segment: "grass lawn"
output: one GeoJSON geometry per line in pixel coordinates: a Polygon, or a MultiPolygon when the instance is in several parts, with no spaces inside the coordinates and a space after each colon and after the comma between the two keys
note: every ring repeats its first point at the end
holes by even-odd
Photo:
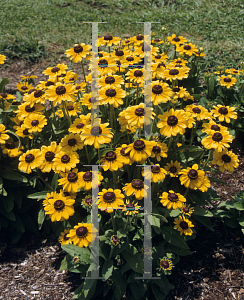
{"type": "Polygon", "coordinates": [[[238,63],[244,58],[244,24],[243,20],[244,14],[244,4],[242,0],[155,0],[148,1],[144,0],[84,0],[80,1],[76,0],[2,0],[0,13],[1,25],[1,35],[0,50],[3,55],[7,45],[13,51],[20,53],[29,47],[33,52],[41,56],[43,49],[40,45],[44,45],[46,49],[54,59],[57,54],[61,54],[75,43],[82,42],[91,43],[91,24],[84,24],[83,21],[106,21],[107,24],[99,24],[99,32],[101,36],[107,33],[117,36],[126,34],[133,35],[143,33],[143,24],[137,24],[136,21],[156,21],[160,24],[152,24],[152,30],[160,39],[162,26],[168,27],[170,34],[176,33],[184,36],[199,47],[203,47],[208,56],[209,66],[217,64],[238,67],[238,63]]]}

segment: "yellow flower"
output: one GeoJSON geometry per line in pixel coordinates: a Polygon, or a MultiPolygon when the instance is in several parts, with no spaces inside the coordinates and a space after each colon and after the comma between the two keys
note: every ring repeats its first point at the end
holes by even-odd
{"type": "Polygon", "coordinates": [[[176,136],[179,132],[182,136],[183,135],[187,126],[187,116],[183,110],[177,110],[175,111],[172,107],[169,112],[166,112],[162,115],[158,115],[158,118],[162,120],[157,123],[157,127],[160,128],[160,133],[165,136],[169,137],[172,136],[176,136]]]}
{"type": "Polygon", "coordinates": [[[112,76],[102,76],[99,80],[99,86],[101,87],[105,87],[105,86],[107,87],[111,85],[116,86],[119,88],[124,84],[124,80],[122,76],[114,75],[112,76]]]}
{"type": "Polygon", "coordinates": [[[224,149],[224,150],[220,152],[214,151],[213,155],[213,159],[212,164],[216,164],[221,168],[219,168],[221,172],[224,172],[226,170],[231,173],[234,172],[234,168],[237,168],[239,165],[239,160],[237,156],[232,151],[228,151],[228,149],[224,149]]]}
{"type": "Polygon", "coordinates": [[[38,103],[45,104],[46,101],[44,96],[44,92],[41,90],[36,89],[30,94],[29,94],[30,96],[28,97],[28,101],[34,103],[38,103]]]}
{"type": "Polygon", "coordinates": [[[7,140],[6,139],[5,144],[1,145],[3,155],[4,154],[6,154],[10,157],[16,157],[22,154],[23,152],[19,150],[21,150],[25,148],[22,146],[21,145],[19,149],[18,146],[19,142],[14,142],[12,138],[11,138],[7,140]]]}
{"type": "Polygon", "coordinates": [[[71,229],[69,234],[67,234],[67,237],[69,237],[73,243],[74,245],[78,245],[80,247],[88,247],[91,243],[91,242],[95,240],[97,232],[97,231],[93,226],[92,224],[84,223],[78,223],[78,225],[74,226],[74,229],[71,229]]]}
{"type": "Polygon", "coordinates": [[[112,235],[111,237],[111,241],[113,245],[118,245],[120,243],[120,239],[115,235],[112,235]]]}
{"type": "Polygon", "coordinates": [[[31,173],[33,169],[38,168],[42,165],[43,161],[43,158],[40,150],[38,149],[31,149],[33,150],[28,150],[26,153],[22,154],[19,158],[19,163],[18,168],[19,170],[28,174],[30,174],[31,173]]]}
{"type": "Polygon", "coordinates": [[[33,114],[42,114],[42,110],[46,109],[45,108],[42,104],[38,103],[35,103],[27,101],[20,105],[19,104],[18,110],[17,110],[13,112],[17,113],[17,116],[21,121],[25,119],[33,114]]]}
{"type": "Polygon", "coordinates": [[[164,271],[168,271],[172,270],[173,266],[172,265],[172,261],[167,258],[168,257],[163,257],[160,261],[160,268],[164,270],[164,271]]]}
{"type": "Polygon", "coordinates": [[[15,126],[16,131],[15,133],[19,136],[23,138],[28,137],[29,139],[33,139],[34,137],[35,136],[31,133],[29,131],[26,125],[24,124],[20,125],[22,126],[15,126]]]}
{"type": "Polygon", "coordinates": [[[207,136],[208,137],[203,138],[201,142],[204,147],[209,150],[210,149],[214,149],[218,152],[221,152],[225,147],[228,148],[231,146],[227,143],[231,143],[233,139],[233,136],[228,133],[228,131],[223,131],[221,132],[216,132],[207,136]]]}
{"type": "Polygon", "coordinates": [[[123,190],[127,196],[130,196],[134,194],[137,200],[141,200],[148,195],[146,189],[148,189],[148,186],[145,186],[143,181],[139,179],[133,179],[131,183],[126,183],[124,187],[123,186],[123,190]],[[145,192],[145,197],[144,195],[145,192]]]}
{"type": "Polygon", "coordinates": [[[208,133],[206,134],[211,135],[215,133],[216,132],[220,132],[225,131],[225,132],[229,129],[226,127],[216,123],[212,120],[210,120],[209,123],[203,123],[202,127],[203,125],[202,132],[208,133]]]}
{"type": "Polygon", "coordinates": [[[185,202],[183,206],[181,209],[181,214],[188,216],[192,216],[190,215],[194,212],[194,208],[189,206],[191,205],[189,204],[188,206],[185,202]]]}
{"type": "Polygon", "coordinates": [[[187,105],[185,108],[185,110],[191,113],[191,117],[192,115],[198,121],[204,120],[207,119],[211,119],[211,115],[205,108],[200,105],[196,104],[191,104],[193,105],[187,105]]]}
{"type": "Polygon", "coordinates": [[[156,183],[164,180],[165,178],[165,174],[168,172],[164,171],[166,170],[162,168],[161,169],[159,164],[155,165],[152,165],[151,167],[151,171],[147,172],[149,171],[144,172],[146,171],[142,170],[142,176],[151,181],[152,182],[156,183]]]}
{"type": "MultiPolygon", "coordinates": [[[[157,105],[161,103],[167,103],[173,95],[173,91],[172,91],[167,83],[162,83],[158,81],[153,81],[151,85],[147,85],[145,89],[145,93],[146,91],[148,95],[149,93],[149,89],[151,89],[151,94],[153,105],[157,105]]],[[[149,99],[146,98],[146,102],[148,102],[149,99]]]]}
{"type": "Polygon", "coordinates": [[[81,134],[89,123],[89,117],[91,116],[80,115],[78,119],[77,117],[75,120],[68,130],[70,131],[68,132],[74,133],[81,134]]]}
{"type": "Polygon", "coordinates": [[[163,72],[163,77],[164,79],[172,81],[173,80],[177,80],[175,79],[181,80],[188,77],[188,70],[183,68],[175,67],[170,68],[170,67],[167,66],[165,70],[163,72]]]}
{"type": "Polygon", "coordinates": [[[172,36],[168,36],[167,39],[172,45],[176,45],[177,46],[181,44],[187,43],[187,40],[182,36],[176,36],[174,33],[172,36]]]}
{"type": "Polygon", "coordinates": [[[50,146],[43,146],[41,147],[41,151],[43,159],[43,163],[40,167],[40,168],[43,173],[47,173],[52,172],[50,171],[54,169],[54,164],[53,166],[55,155],[61,151],[61,147],[56,144],[56,142],[52,141],[54,142],[51,142],[50,146]]]}
{"type": "MultiPolygon", "coordinates": [[[[81,185],[80,187],[87,191],[91,190],[92,186],[92,171],[89,171],[85,172],[81,172],[81,185]]],[[[95,177],[94,181],[99,183],[97,184],[100,185],[100,184],[103,179],[103,177],[100,172],[94,172],[95,177]],[[98,174],[98,178],[97,176],[98,174]]]]}
{"type": "Polygon", "coordinates": [[[68,220],[70,216],[73,216],[75,211],[74,210],[73,204],[75,203],[75,200],[68,198],[65,197],[60,194],[53,196],[53,200],[49,198],[49,204],[48,204],[44,207],[45,213],[45,214],[49,214],[52,222],[68,220]]]}
{"type": "Polygon", "coordinates": [[[174,224],[177,224],[173,227],[176,229],[180,232],[180,235],[184,234],[187,235],[191,236],[193,233],[191,227],[195,227],[194,226],[191,221],[187,219],[183,216],[179,216],[177,220],[177,217],[174,221],[174,224]]]}
{"type": "Polygon", "coordinates": [[[119,87],[115,85],[109,85],[111,86],[106,86],[100,89],[99,92],[99,100],[101,100],[102,104],[106,105],[107,104],[113,105],[117,109],[119,105],[123,105],[123,100],[121,99],[126,97],[126,92],[122,89],[119,87]]]}
{"type": "Polygon", "coordinates": [[[176,193],[172,190],[170,190],[169,193],[165,192],[158,198],[162,199],[160,201],[163,206],[167,207],[167,209],[173,209],[182,208],[184,203],[186,200],[180,193],[176,193]]]}
{"type": "Polygon", "coordinates": [[[184,169],[178,173],[182,176],[180,176],[180,180],[181,184],[185,186],[187,189],[188,187],[191,189],[198,189],[203,185],[204,181],[205,172],[201,170],[198,169],[198,165],[196,164],[194,164],[191,169],[189,166],[187,169],[184,169]]]}
{"type": "Polygon", "coordinates": [[[63,172],[67,172],[76,167],[76,166],[79,162],[79,157],[77,153],[75,152],[71,153],[63,152],[65,151],[61,151],[57,153],[56,153],[55,157],[53,160],[53,166],[54,170],[56,173],[63,172]]]}
{"type": "Polygon", "coordinates": [[[49,86],[47,90],[45,95],[48,100],[52,102],[53,102],[54,106],[61,103],[63,101],[75,101],[75,95],[74,97],[75,91],[75,87],[71,84],[63,84],[59,82],[54,86],[49,86]]]}
{"type": "MultiPolygon", "coordinates": [[[[153,111],[153,109],[149,107],[145,107],[144,103],[140,103],[139,105],[131,106],[130,106],[125,110],[124,117],[126,119],[126,123],[131,126],[133,126],[137,128],[142,128],[144,124],[145,125],[149,125],[154,118],[155,114],[153,111]]],[[[120,112],[119,116],[123,115],[120,112]]]]}
{"type": "Polygon", "coordinates": [[[133,215],[138,213],[141,207],[141,205],[140,207],[137,202],[136,204],[133,200],[132,202],[128,200],[126,200],[126,206],[121,210],[125,212],[126,210],[126,213],[124,214],[129,215],[133,215]]]}
{"type": "Polygon", "coordinates": [[[178,177],[180,170],[181,172],[182,166],[181,167],[180,162],[177,161],[173,162],[171,159],[170,163],[167,163],[165,167],[164,167],[167,172],[168,170],[169,175],[172,177],[178,177]]]}
{"type": "Polygon", "coordinates": [[[112,172],[117,171],[118,169],[123,167],[123,160],[121,155],[119,155],[114,151],[108,151],[103,157],[101,161],[102,167],[104,170],[105,171],[109,170],[112,172]]]}
{"type": "Polygon", "coordinates": [[[9,131],[10,130],[4,130],[6,129],[4,125],[2,124],[0,124],[0,144],[4,144],[6,140],[10,139],[9,138],[9,137],[10,136],[5,133],[9,131]]]}
{"type": "Polygon", "coordinates": [[[5,55],[1,55],[0,53],[0,64],[4,64],[4,60],[6,60],[6,56],[5,55]]]}
{"type": "Polygon", "coordinates": [[[44,126],[47,125],[47,118],[46,120],[45,116],[38,114],[31,114],[24,120],[24,124],[28,129],[28,130],[30,133],[41,132],[44,126]]]}
{"type": "Polygon", "coordinates": [[[176,51],[179,52],[180,55],[184,55],[185,54],[189,56],[191,56],[196,52],[198,52],[198,50],[196,46],[191,43],[187,43],[189,44],[185,44],[181,46],[176,46],[176,51]]]}
{"type": "Polygon", "coordinates": [[[123,164],[124,165],[131,165],[133,162],[130,157],[130,152],[127,152],[126,154],[126,150],[128,146],[127,144],[122,144],[122,146],[115,149],[116,155],[121,157],[121,161],[123,164]]]}
{"type": "Polygon", "coordinates": [[[222,87],[223,86],[227,87],[227,89],[228,89],[234,85],[236,84],[237,80],[236,78],[231,75],[225,76],[226,75],[222,75],[222,76],[217,78],[218,82],[219,80],[222,87]]]}
{"type": "Polygon", "coordinates": [[[122,199],[126,197],[121,193],[122,192],[118,189],[114,189],[109,188],[108,190],[106,189],[102,189],[102,192],[99,192],[98,195],[98,208],[103,211],[105,210],[106,212],[111,213],[115,210],[113,209],[121,209],[121,207],[119,207],[124,205],[124,200],[122,199]]]}
{"type": "Polygon", "coordinates": [[[144,140],[140,139],[136,140],[136,141],[129,145],[125,151],[125,153],[131,152],[130,153],[130,158],[134,161],[143,164],[148,157],[151,156],[153,146],[151,141],[144,140]]]}
{"type": "Polygon", "coordinates": [[[65,173],[63,172],[60,173],[62,177],[62,178],[58,180],[59,184],[63,186],[63,190],[68,192],[71,193],[76,193],[77,191],[81,186],[82,176],[81,172],[78,173],[78,169],[74,169],[71,171],[69,171],[65,173]]]}
{"type": "Polygon", "coordinates": [[[118,45],[120,42],[121,38],[117,37],[114,37],[108,34],[103,37],[98,39],[97,44],[98,48],[100,46],[109,46],[109,47],[113,45],[118,45]]]}
{"type": "Polygon", "coordinates": [[[151,156],[152,158],[156,157],[157,161],[161,161],[161,157],[167,157],[168,148],[166,144],[164,143],[163,143],[156,141],[151,141],[153,147],[152,150],[151,156]]]}
{"type": "Polygon", "coordinates": [[[62,245],[72,244],[72,242],[70,238],[66,236],[68,235],[67,234],[70,232],[65,229],[64,232],[61,232],[61,236],[59,236],[59,241],[61,244],[62,245]]]}
{"type": "Polygon", "coordinates": [[[91,45],[86,45],[83,43],[80,44],[75,44],[75,46],[74,47],[67,50],[66,51],[65,53],[67,57],[70,57],[71,61],[72,59],[74,63],[81,62],[84,57],[85,59],[88,54],[89,56],[89,50],[93,49],[91,45]]]}
{"type": "Polygon", "coordinates": [[[220,105],[216,105],[218,106],[214,106],[214,109],[210,112],[212,112],[214,117],[216,118],[218,117],[220,122],[226,121],[224,122],[230,123],[230,119],[237,119],[237,114],[234,110],[237,108],[233,107],[226,106],[220,105]]]}
{"type": "Polygon", "coordinates": [[[16,84],[18,90],[23,92],[25,93],[32,89],[33,88],[32,84],[28,84],[28,82],[21,82],[16,84]]]}
{"type": "Polygon", "coordinates": [[[68,153],[73,151],[77,151],[79,148],[79,150],[83,149],[84,145],[79,135],[77,134],[72,133],[68,135],[67,135],[61,140],[60,145],[62,148],[62,150],[68,153]]]}
{"type": "Polygon", "coordinates": [[[56,64],[58,65],[54,67],[50,67],[43,71],[44,76],[45,75],[48,75],[49,76],[49,80],[54,81],[52,80],[57,80],[57,76],[59,76],[66,73],[66,71],[64,70],[68,69],[68,66],[64,64],[56,64]]]}

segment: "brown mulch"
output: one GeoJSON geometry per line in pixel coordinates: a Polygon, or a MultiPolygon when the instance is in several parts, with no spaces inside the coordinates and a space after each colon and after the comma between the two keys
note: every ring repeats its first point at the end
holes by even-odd
{"type": "MultiPolygon", "coordinates": [[[[196,239],[188,242],[190,249],[196,252],[190,256],[181,257],[179,263],[175,265],[172,275],[168,277],[169,281],[175,285],[175,289],[168,295],[167,300],[198,300],[202,299],[217,300],[244,299],[244,237],[239,229],[231,229],[225,226],[220,219],[212,221],[215,232],[210,231],[199,223],[196,227],[197,233],[196,239]]],[[[0,244],[0,300],[29,299],[71,300],[75,289],[81,284],[80,275],[59,270],[60,264],[65,254],[61,249],[56,237],[42,232],[38,235],[26,233],[16,245],[10,245],[8,233],[2,230],[0,244]]],[[[237,151],[240,162],[239,168],[231,174],[227,172],[215,174],[215,177],[224,181],[230,185],[212,182],[212,186],[222,201],[231,200],[230,195],[234,196],[236,192],[243,191],[244,157],[243,152],[237,151]]],[[[44,60],[36,65],[27,65],[21,61],[16,61],[9,67],[1,71],[1,78],[9,77],[10,83],[6,88],[8,93],[16,93],[16,83],[20,81],[20,75],[38,75],[38,81],[47,79],[41,72],[46,68],[53,65],[50,61],[44,60]]],[[[81,75],[80,65],[73,67],[70,63],[69,67],[81,75]]],[[[61,54],[59,60],[54,63],[69,63],[61,54]]]]}

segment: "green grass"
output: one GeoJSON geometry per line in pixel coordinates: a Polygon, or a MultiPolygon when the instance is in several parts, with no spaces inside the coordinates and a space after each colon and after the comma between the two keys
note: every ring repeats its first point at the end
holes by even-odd
{"type": "Polygon", "coordinates": [[[118,36],[125,34],[134,35],[143,32],[143,24],[137,24],[136,21],[155,21],[161,23],[152,25],[152,30],[156,33],[157,37],[161,37],[161,27],[166,26],[172,33],[181,34],[199,47],[203,47],[204,51],[208,53],[210,65],[221,64],[237,67],[244,56],[244,38],[242,33],[244,29],[244,5],[243,0],[157,0],[148,1],[144,0],[84,0],[80,1],[74,0],[3,0],[1,4],[0,16],[1,22],[1,36],[0,49],[15,43],[16,38],[26,43],[30,40],[38,40],[39,44],[44,45],[49,53],[53,53],[54,57],[61,54],[75,43],[82,42],[91,43],[91,24],[84,24],[83,21],[106,21],[107,24],[99,24],[99,32],[101,36],[106,33],[118,36]]]}

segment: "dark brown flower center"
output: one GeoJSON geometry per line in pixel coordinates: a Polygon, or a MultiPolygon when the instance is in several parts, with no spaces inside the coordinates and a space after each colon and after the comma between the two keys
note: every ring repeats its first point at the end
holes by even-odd
{"type": "Polygon", "coordinates": [[[219,108],[218,112],[221,114],[226,115],[228,114],[228,109],[226,107],[223,107],[219,108]]]}
{"type": "Polygon", "coordinates": [[[184,50],[191,50],[191,46],[190,45],[186,45],[182,48],[184,48],[184,50]]]}
{"type": "Polygon", "coordinates": [[[118,244],[120,240],[117,236],[113,236],[112,239],[113,243],[117,244],[117,242],[118,244]]]}
{"type": "Polygon", "coordinates": [[[56,93],[57,95],[61,95],[65,94],[66,90],[67,89],[63,86],[58,86],[56,89],[56,93]]]}
{"type": "Polygon", "coordinates": [[[222,134],[219,132],[217,132],[213,134],[212,139],[214,141],[218,142],[222,140],[223,138],[222,134]]]}
{"type": "Polygon", "coordinates": [[[105,59],[103,59],[99,60],[99,64],[98,62],[99,67],[107,67],[108,63],[109,62],[105,59]]]}
{"type": "Polygon", "coordinates": [[[176,116],[172,115],[170,116],[169,116],[167,120],[167,124],[170,126],[174,126],[178,124],[178,120],[176,116]]]}
{"type": "Polygon", "coordinates": [[[156,59],[160,59],[161,58],[161,54],[160,56],[159,54],[155,56],[156,59]]]}
{"type": "Polygon", "coordinates": [[[28,94],[30,94],[35,91],[37,90],[34,88],[32,90],[31,88],[28,92],[28,94]]]}
{"type": "Polygon", "coordinates": [[[152,166],[151,170],[153,174],[154,173],[159,173],[160,171],[160,167],[158,166],[154,166],[156,165],[152,166]]]}
{"type": "Polygon", "coordinates": [[[68,140],[68,145],[72,147],[73,146],[77,144],[77,140],[74,138],[68,140]]]}
{"type": "Polygon", "coordinates": [[[131,56],[130,56],[125,59],[128,61],[134,61],[134,58],[131,56]]]}
{"type": "Polygon", "coordinates": [[[38,90],[34,92],[34,97],[37,98],[41,97],[43,94],[44,93],[40,90],[38,90]]]}
{"type": "Polygon", "coordinates": [[[114,151],[110,151],[108,152],[107,152],[105,156],[106,158],[106,160],[111,161],[115,160],[116,158],[117,157],[115,152],[114,151]]]}
{"type": "Polygon", "coordinates": [[[69,173],[68,176],[69,177],[67,177],[69,182],[76,182],[78,179],[78,174],[73,172],[71,173],[69,173]]]}
{"type": "Polygon", "coordinates": [[[15,143],[13,142],[6,142],[5,145],[6,148],[9,149],[14,149],[15,147],[15,143]]]}
{"type": "Polygon", "coordinates": [[[7,98],[8,95],[5,93],[0,93],[0,96],[3,98],[7,98]]]}
{"type": "Polygon", "coordinates": [[[194,113],[198,114],[202,113],[201,112],[200,108],[196,107],[195,106],[192,110],[194,113]]]}
{"type": "Polygon", "coordinates": [[[146,146],[144,141],[140,140],[136,140],[133,145],[134,149],[140,151],[142,151],[146,146]]]}
{"type": "Polygon", "coordinates": [[[70,77],[69,80],[70,81],[74,81],[75,78],[74,77],[70,77]]]}
{"type": "Polygon", "coordinates": [[[24,129],[23,132],[24,135],[29,135],[29,133],[28,129],[24,129]]]}
{"type": "Polygon", "coordinates": [[[160,39],[156,38],[157,39],[153,39],[155,40],[153,41],[160,42],[160,39]]]}
{"type": "Polygon", "coordinates": [[[135,39],[139,40],[143,40],[144,39],[143,35],[139,35],[135,37],[137,38],[135,39]]]}
{"type": "Polygon", "coordinates": [[[31,112],[35,111],[35,107],[33,104],[33,107],[30,107],[30,105],[26,105],[25,108],[26,113],[27,112],[31,112]]]}
{"type": "Polygon", "coordinates": [[[182,63],[182,60],[177,60],[176,63],[180,63],[178,64],[182,63]]]}
{"type": "Polygon", "coordinates": [[[128,203],[126,206],[126,208],[135,208],[134,204],[132,203],[128,203]]]}
{"type": "Polygon", "coordinates": [[[144,112],[144,108],[137,108],[135,111],[135,115],[139,116],[143,116],[144,112]]]}
{"type": "Polygon", "coordinates": [[[115,201],[116,197],[114,192],[106,192],[103,196],[104,201],[110,203],[114,201],[115,201]]]}
{"type": "Polygon", "coordinates": [[[163,92],[163,88],[159,85],[154,85],[152,88],[152,92],[155,94],[161,94],[163,92]]]}
{"type": "Polygon", "coordinates": [[[188,207],[184,207],[183,210],[183,212],[188,213],[189,212],[189,208],[188,207]]]}
{"type": "Polygon", "coordinates": [[[192,169],[188,172],[188,176],[190,179],[194,179],[198,178],[198,174],[197,170],[193,169],[192,169]]]}
{"type": "Polygon", "coordinates": [[[110,35],[105,35],[104,38],[104,40],[112,40],[114,38],[110,35]]]}
{"type": "Polygon", "coordinates": [[[174,89],[173,87],[173,92],[179,92],[180,90],[180,88],[175,87],[174,89]]]}
{"type": "Polygon", "coordinates": [[[70,193],[68,192],[63,192],[63,193],[65,197],[69,197],[70,195],[70,193]]]}
{"type": "Polygon", "coordinates": [[[32,163],[30,162],[34,161],[35,158],[33,154],[28,154],[27,156],[26,154],[25,161],[28,163],[32,163]]]}
{"type": "Polygon", "coordinates": [[[69,236],[68,238],[67,235],[69,233],[65,233],[63,237],[64,240],[69,240],[69,236]]]}
{"type": "Polygon", "coordinates": [[[80,226],[82,227],[78,227],[76,230],[76,234],[78,237],[82,237],[86,235],[88,233],[88,229],[84,226],[80,226]]]}
{"type": "Polygon", "coordinates": [[[70,160],[70,156],[66,155],[63,155],[61,158],[61,162],[64,163],[68,163],[70,160]]]}
{"type": "Polygon", "coordinates": [[[169,173],[177,173],[177,168],[175,166],[171,166],[173,167],[170,167],[169,171],[171,172],[169,173]]]}
{"type": "Polygon", "coordinates": [[[81,86],[76,86],[75,89],[77,90],[81,89],[81,86]]]}
{"type": "Polygon", "coordinates": [[[229,155],[225,154],[222,156],[222,160],[227,163],[231,162],[231,157],[229,155]]]}
{"type": "Polygon", "coordinates": [[[180,74],[178,73],[180,72],[176,69],[172,69],[169,71],[169,75],[173,75],[172,76],[180,74]]]}
{"type": "Polygon", "coordinates": [[[49,87],[47,86],[50,86],[54,85],[54,82],[51,81],[47,81],[45,85],[45,86],[49,87]]]}
{"type": "Polygon", "coordinates": [[[45,153],[45,157],[46,161],[47,161],[51,162],[54,158],[55,157],[55,153],[51,151],[49,151],[45,153]]]}
{"type": "Polygon", "coordinates": [[[157,67],[157,68],[164,67],[165,69],[166,65],[162,62],[158,64],[157,67]]]}
{"type": "Polygon", "coordinates": [[[92,177],[92,172],[89,171],[87,172],[83,175],[83,179],[86,181],[91,181],[92,177]]]}
{"type": "Polygon", "coordinates": [[[116,90],[112,89],[107,89],[109,90],[106,90],[105,94],[107,95],[105,96],[111,97],[115,97],[116,95],[116,90]]]}
{"type": "Polygon", "coordinates": [[[68,111],[70,111],[74,110],[74,106],[70,105],[68,105],[67,108],[68,111]]]}
{"type": "Polygon", "coordinates": [[[83,47],[80,45],[78,45],[74,47],[74,51],[75,53],[79,53],[83,52],[83,47]]]}
{"type": "Polygon", "coordinates": [[[154,153],[160,153],[161,152],[161,148],[158,146],[154,146],[152,150],[154,153]]]}
{"type": "Polygon", "coordinates": [[[129,155],[131,151],[128,151],[126,154],[125,152],[127,148],[126,146],[124,149],[123,147],[120,151],[120,154],[123,156],[129,156],[129,155]]]}
{"type": "Polygon", "coordinates": [[[168,261],[161,261],[161,265],[163,269],[168,269],[169,268],[169,264],[168,261]]]}
{"type": "Polygon", "coordinates": [[[116,56],[123,56],[124,55],[124,51],[120,50],[116,50],[115,52],[116,56]]]}
{"type": "Polygon", "coordinates": [[[170,200],[172,202],[177,202],[178,200],[178,196],[174,193],[168,193],[168,200],[170,200]]]}
{"type": "Polygon", "coordinates": [[[231,78],[227,77],[225,79],[224,77],[224,82],[231,82],[231,78]]]}
{"type": "Polygon", "coordinates": [[[91,130],[91,134],[94,136],[97,136],[102,133],[102,129],[98,126],[94,126],[91,130]]]}
{"type": "Polygon", "coordinates": [[[25,90],[29,89],[25,86],[22,86],[21,89],[25,91],[25,90]]]}
{"type": "Polygon", "coordinates": [[[220,131],[220,127],[217,125],[213,125],[212,124],[211,129],[215,131],[220,131]]]}
{"type": "Polygon", "coordinates": [[[33,120],[31,123],[31,125],[35,127],[39,125],[39,121],[37,120],[33,120]]]}
{"type": "Polygon", "coordinates": [[[134,76],[137,77],[142,77],[143,76],[143,72],[139,70],[137,70],[134,72],[134,76]]]}
{"type": "Polygon", "coordinates": [[[12,105],[20,105],[21,103],[21,102],[14,100],[12,103],[12,105]]]}
{"type": "Polygon", "coordinates": [[[105,78],[105,83],[108,84],[113,84],[115,82],[115,78],[113,76],[109,76],[105,78]]]}
{"type": "Polygon", "coordinates": [[[140,190],[141,189],[144,187],[144,182],[141,180],[137,179],[133,179],[131,184],[133,188],[140,190]]]}
{"type": "Polygon", "coordinates": [[[173,38],[173,41],[178,42],[180,41],[180,38],[176,36],[176,37],[173,38]]]}
{"type": "Polygon", "coordinates": [[[180,227],[185,230],[188,229],[188,223],[186,221],[182,221],[181,223],[180,221],[180,227]]]}
{"type": "Polygon", "coordinates": [[[85,199],[85,202],[88,204],[92,204],[92,199],[93,198],[89,197],[85,199]]]}
{"type": "Polygon", "coordinates": [[[76,128],[81,129],[85,126],[84,125],[83,123],[78,123],[76,126],[76,128]]]}
{"type": "Polygon", "coordinates": [[[60,69],[61,68],[55,67],[51,69],[52,74],[53,73],[57,73],[60,69]]]}
{"type": "Polygon", "coordinates": [[[57,210],[61,210],[65,207],[65,203],[61,200],[56,200],[54,203],[54,208],[57,210]]]}

